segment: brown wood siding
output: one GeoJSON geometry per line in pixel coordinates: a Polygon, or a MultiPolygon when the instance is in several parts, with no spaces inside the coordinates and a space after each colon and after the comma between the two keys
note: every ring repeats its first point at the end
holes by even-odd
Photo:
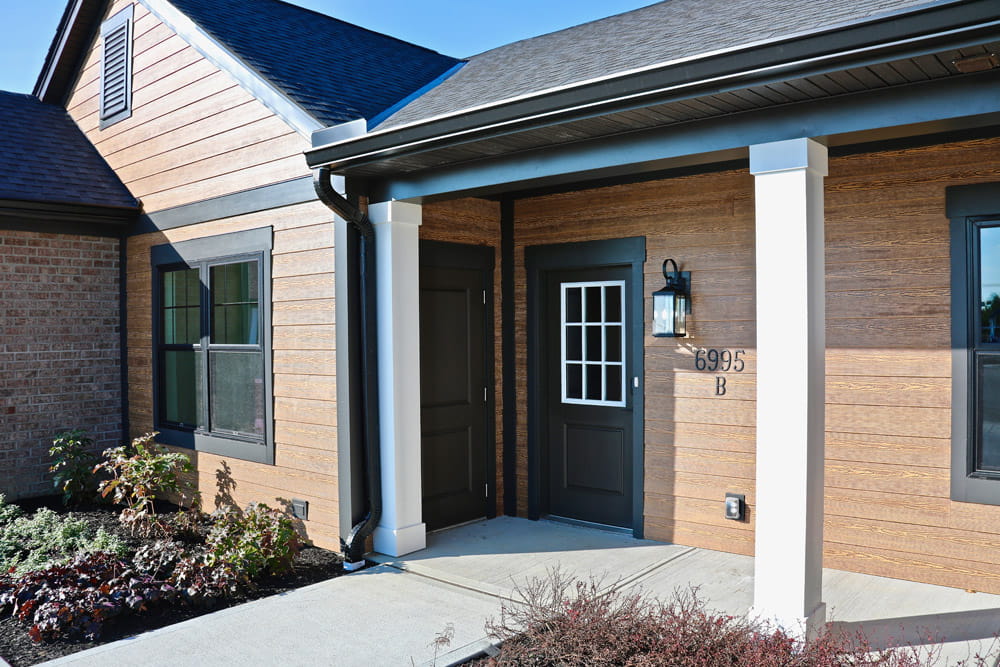
{"type": "Polygon", "coordinates": [[[494,247],[495,257],[493,306],[494,332],[494,355],[493,382],[495,401],[495,450],[493,454],[496,468],[494,501],[497,515],[502,515],[504,498],[502,430],[503,400],[502,375],[502,347],[500,247],[500,205],[496,202],[479,199],[465,199],[426,204],[423,208],[423,218],[419,233],[421,239],[494,247]]]}
{"type": "Polygon", "coordinates": [[[208,506],[230,498],[242,506],[252,500],[287,508],[292,498],[309,500],[309,520],[302,523],[303,532],[318,545],[339,550],[334,303],[334,230],[329,209],[315,202],[129,238],[127,255],[129,399],[131,429],[135,435],[152,430],[152,359],[150,246],[266,226],[273,226],[272,275],[272,304],[275,465],[265,465],[186,450],[197,464],[199,487],[208,506]]]}
{"type": "MultiPolygon", "coordinates": [[[[946,186],[1000,180],[1000,140],[985,139],[832,159],[826,186],[827,291],[827,369],[826,566],[835,568],[999,593],[1000,507],[954,502],[949,499],[951,398],[949,236],[944,197],[946,186]]],[[[693,273],[694,311],[690,337],[681,341],[645,337],[645,532],[650,538],[746,554],[753,554],[755,416],[753,251],[754,239],[753,181],[749,173],[736,171],[546,196],[516,203],[518,425],[518,512],[527,512],[525,281],[523,248],[530,245],[634,236],[647,237],[646,299],[661,284],[660,261],[673,256],[693,273]],[[728,374],[727,396],[715,398],[713,374],[695,372],[692,355],[698,346],[748,350],[746,371],[728,374]],[[722,519],[722,502],[725,491],[747,493],[750,520],[746,525],[722,519]]]]}
{"type": "Polygon", "coordinates": [[[826,535],[825,564],[829,567],[997,593],[1000,589],[1000,530],[1000,507],[950,501],[951,398],[949,221],[945,217],[946,186],[1000,180],[1000,139],[986,139],[832,159],[826,184],[827,294],[826,535]]]}
{"type": "MultiPolygon", "coordinates": [[[[308,142],[246,91],[227,73],[214,66],[140,4],[135,4],[133,55],[133,116],[102,130],[99,126],[100,43],[94,42],[66,106],[70,114],[147,211],[151,212],[309,174],[302,151],[308,147],[308,142]]],[[[108,8],[108,17],[130,4],[130,0],[117,0],[108,8]]]]}

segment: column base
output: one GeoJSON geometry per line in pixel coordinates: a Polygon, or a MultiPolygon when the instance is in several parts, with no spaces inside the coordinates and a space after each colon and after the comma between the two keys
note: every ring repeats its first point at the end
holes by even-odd
{"type": "Polygon", "coordinates": [[[401,528],[393,529],[379,525],[375,530],[373,535],[374,551],[396,557],[424,549],[426,545],[426,527],[424,522],[401,528]]]}
{"type": "Polygon", "coordinates": [[[781,629],[789,635],[800,640],[813,640],[825,629],[826,621],[826,602],[821,603],[806,616],[802,617],[790,617],[781,615],[769,610],[752,607],[748,613],[749,618],[762,624],[769,628],[781,629]]]}

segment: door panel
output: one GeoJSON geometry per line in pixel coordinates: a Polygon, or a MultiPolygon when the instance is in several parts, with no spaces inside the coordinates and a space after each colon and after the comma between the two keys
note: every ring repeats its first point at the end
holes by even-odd
{"type": "Polygon", "coordinates": [[[423,519],[430,530],[486,516],[486,426],[484,392],[485,381],[483,271],[422,266],[420,273],[421,425],[423,509],[423,519]]]}
{"type": "Polygon", "coordinates": [[[546,301],[543,342],[547,383],[544,410],[547,455],[548,511],[553,515],[620,527],[632,527],[633,398],[627,386],[632,374],[633,362],[626,353],[629,337],[630,267],[612,267],[569,271],[554,271],[544,274],[546,301]]]}

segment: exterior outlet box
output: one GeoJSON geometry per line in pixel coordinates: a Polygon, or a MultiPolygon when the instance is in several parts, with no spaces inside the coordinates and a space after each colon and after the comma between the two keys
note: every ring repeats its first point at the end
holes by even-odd
{"type": "Polygon", "coordinates": [[[293,516],[297,519],[304,520],[308,520],[308,501],[293,499],[291,503],[293,516]]]}
{"type": "Polygon", "coordinates": [[[745,494],[726,493],[725,502],[725,519],[741,521],[745,518],[745,494]]]}

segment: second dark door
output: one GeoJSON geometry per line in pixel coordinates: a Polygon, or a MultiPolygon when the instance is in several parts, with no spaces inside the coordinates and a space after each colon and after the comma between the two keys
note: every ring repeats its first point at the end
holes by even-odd
{"type": "Polygon", "coordinates": [[[428,529],[435,529],[487,516],[487,488],[486,465],[488,396],[485,367],[485,337],[484,270],[433,266],[433,254],[425,253],[423,245],[420,278],[421,420],[423,519],[428,529]]]}

